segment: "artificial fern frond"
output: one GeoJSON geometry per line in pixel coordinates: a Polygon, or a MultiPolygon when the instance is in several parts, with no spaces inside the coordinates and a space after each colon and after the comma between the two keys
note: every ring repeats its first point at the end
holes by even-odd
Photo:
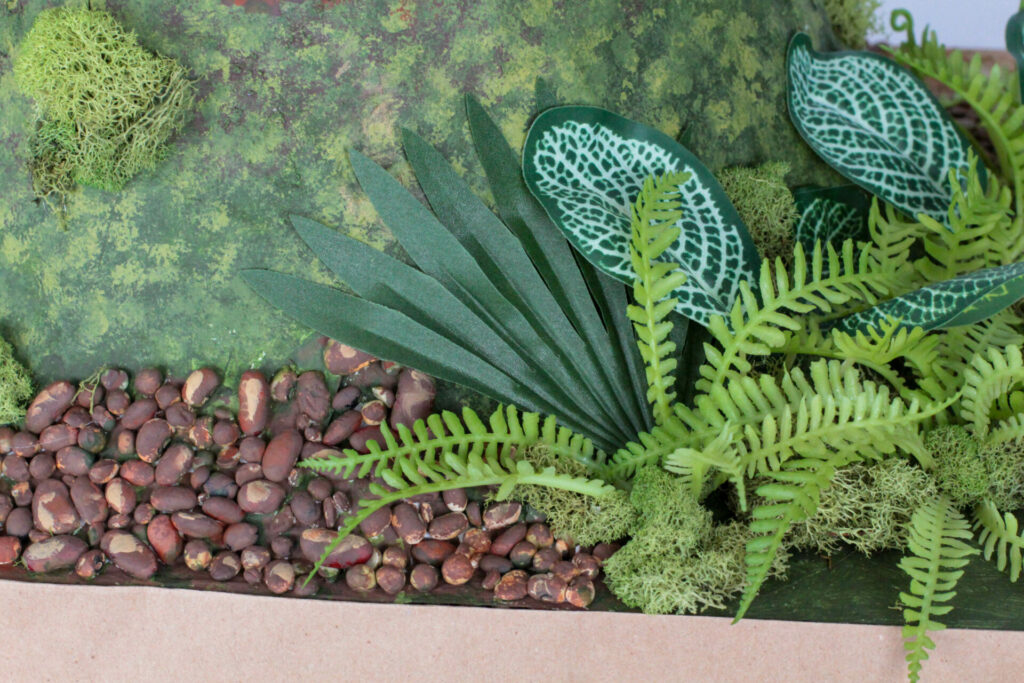
{"type": "MultiPolygon", "coordinates": [[[[979,351],[965,371],[963,393],[960,403],[960,414],[962,418],[973,425],[974,434],[981,439],[988,436],[993,420],[992,412],[1002,399],[1009,394],[1014,386],[1024,381],[1024,357],[1019,346],[1007,346],[1002,350],[990,347],[983,352],[979,351]]],[[[996,421],[996,429],[1014,424],[1008,422],[1013,416],[996,421]]]]}
{"type": "MultiPolygon", "coordinates": [[[[997,65],[992,66],[988,74],[984,73],[981,55],[977,54],[968,62],[960,50],[949,52],[939,43],[935,32],[926,29],[919,44],[912,37],[898,49],[884,48],[897,61],[907,66],[919,75],[934,78],[947,86],[976,111],[994,146],[1003,175],[1011,186],[1017,209],[1015,224],[1019,233],[1024,221],[1021,211],[1024,201],[1024,112],[1010,79],[1005,78],[1002,69],[997,65]]],[[[1011,260],[1017,260],[1021,252],[1017,252],[1011,260]]],[[[908,21],[908,33],[913,31],[908,21]]]]}
{"type": "Polygon", "coordinates": [[[766,471],[766,476],[774,481],[756,488],[756,494],[766,500],[752,511],[750,527],[753,537],[746,545],[747,583],[734,622],[738,621],[745,615],[769,573],[773,562],[787,532],[793,523],[808,519],[817,510],[822,490],[828,487],[837,469],[857,459],[857,455],[848,451],[830,452],[826,450],[786,462],[779,471],[766,471]]]}
{"type": "Polygon", "coordinates": [[[402,499],[425,493],[480,486],[499,486],[496,499],[506,498],[516,485],[541,485],[598,497],[615,489],[598,479],[559,474],[553,466],[538,470],[527,461],[516,458],[516,452],[542,442],[554,455],[588,463],[595,452],[589,440],[557,425],[554,418],[548,417],[542,423],[538,414],[520,414],[513,406],[496,410],[486,426],[470,408],[464,408],[462,419],[448,411],[416,422],[411,430],[400,425],[397,438],[385,424],[380,425],[385,448],[372,441],[368,443],[369,453],[363,455],[349,448],[337,455],[327,455],[302,461],[301,466],[343,477],[380,477],[387,487],[372,482],[368,488],[377,498],[360,500],[359,508],[339,529],[338,535],[323,553],[317,568],[343,538],[376,510],[402,499]]]}
{"type": "Polygon", "coordinates": [[[891,396],[887,387],[861,379],[855,367],[835,360],[818,360],[808,366],[809,377],[798,368],[786,372],[780,382],[765,374],[758,377],[733,377],[726,384],[713,387],[710,393],[696,397],[694,409],[679,407],[677,413],[690,432],[682,446],[701,449],[730,425],[740,430],[736,448],[749,476],[770,473],[793,456],[833,450],[856,453],[863,459],[879,458],[898,450],[911,454],[926,466],[930,465],[930,457],[920,438],[920,424],[945,408],[944,404],[929,404],[923,407],[915,400],[907,404],[900,397],[891,396]]]}
{"type": "Polygon", "coordinates": [[[791,277],[778,260],[774,266],[762,261],[756,296],[748,282],[741,283],[739,296],[732,309],[728,322],[720,316],[712,316],[708,328],[721,349],[709,344],[705,345],[708,364],[700,368],[701,378],[697,383],[698,390],[707,392],[720,385],[730,376],[744,376],[752,367],[746,356],[768,354],[783,347],[789,335],[802,327],[790,314],[807,314],[813,311],[828,313],[851,301],[868,306],[877,302],[881,296],[893,293],[893,287],[900,282],[900,274],[882,268],[869,245],[855,253],[853,240],[846,240],[839,251],[830,244],[816,244],[807,258],[801,244],[796,244],[791,277]]]}
{"type": "Polygon", "coordinates": [[[1024,250],[1024,232],[1018,230],[1014,233],[1010,216],[1012,212],[1012,198],[1008,188],[1001,186],[995,178],[989,178],[987,188],[982,184],[977,167],[977,157],[971,153],[969,169],[965,177],[953,169],[949,174],[953,197],[948,214],[948,226],[924,214],[917,216],[925,233],[921,242],[927,255],[914,261],[915,269],[930,283],[951,279],[957,276],[995,266],[1013,263],[1024,250]]]}
{"type": "Polygon", "coordinates": [[[646,365],[647,397],[652,406],[656,424],[662,424],[671,417],[671,405],[675,398],[673,373],[678,363],[674,357],[675,343],[667,339],[673,324],[666,318],[678,301],[671,293],[686,282],[686,276],[677,264],[656,260],[679,238],[680,230],[676,225],[682,215],[678,190],[691,176],[685,172],[673,172],[657,177],[648,177],[632,208],[632,235],[630,247],[630,258],[634,273],[633,296],[637,304],[628,306],[627,313],[634,326],[641,355],[646,365]]]}
{"type": "Polygon", "coordinates": [[[903,631],[910,681],[918,681],[923,660],[929,659],[926,649],[934,649],[934,643],[928,635],[929,631],[941,630],[946,627],[932,618],[948,614],[953,606],[943,604],[955,596],[955,586],[971,556],[979,551],[967,544],[973,537],[968,522],[947,497],[943,496],[928,502],[913,514],[909,531],[908,547],[911,554],[901,559],[899,567],[911,577],[910,592],[900,592],[900,598],[906,607],[904,613],[905,625],[903,631]]]}
{"type": "Polygon", "coordinates": [[[996,565],[999,571],[1006,571],[1009,564],[1010,582],[1016,582],[1020,576],[1024,551],[1024,536],[1019,533],[1018,521],[1014,515],[1008,512],[1001,515],[995,505],[990,500],[984,500],[975,509],[974,531],[979,532],[978,542],[983,548],[983,557],[990,562],[994,552],[996,556],[996,565]]]}
{"type": "Polygon", "coordinates": [[[664,458],[664,468],[682,477],[695,500],[700,500],[710,471],[717,470],[726,475],[736,486],[741,509],[746,510],[746,502],[744,478],[745,472],[744,464],[736,451],[734,438],[736,431],[730,424],[702,450],[684,447],[678,448],[664,458]]]}
{"type": "Polygon", "coordinates": [[[890,205],[873,197],[868,219],[868,231],[876,258],[883,267],[893,272],[899,272],[905,277],[898,290],[901,294],[913,290],[925,283],[910,265],[909,256],[912,246],[927,233],[925,229],[917,220],[908,219],[900,212],[890,205]]]}
{"type": "Polygon", "coordinates": [[[689,429],[679,417],[679,413],[684,410],[682,404],[675,404],[674,409],[676,414],[655,427],[651,431],[638,434],[636,441],[630,442],[611,455],[604,467],[596,470],[597,476],[616,482],[630,479],[639,468],[649,465],[659,466],[667,456],[691,441],[689,429]]]}

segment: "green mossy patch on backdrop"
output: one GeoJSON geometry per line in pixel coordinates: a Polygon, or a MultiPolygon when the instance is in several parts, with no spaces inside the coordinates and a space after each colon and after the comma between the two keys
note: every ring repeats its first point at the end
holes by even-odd
{"type": "Polygon", "coordinates": [[[106,7],[148,50],[173,58],[190,70],[197,84],[198,108],[160,166],[138,176],[116,195],[84,187],[69,203],[66,232],[50,210],[34,202],[29,172],[35,118],[31,101],[15,89],[11,59],[41,9],[57,3],[30,0],[0,14],[0,182],[0,292],[0,318],[41,382],[60,376],[83,377],[105,362],[137,367],[154,363],[182,373],[194,363],[217,364],[231,374],[255,361],[270,366],[282,360],[310,333],[259,299],[236,275],[243,268],[271,268],[331,281],[285,220],[291,212],[337,226],[374,246],[395,252],[394,242],[355,183],[346,152],[355,147],[410,182],[411,174],[400,152],[398,125],[407,125],[428,140],[483,194],[484,183],[460,114],[465,91],[478,96],[516,149],[535,110],[534,85],[538,75],[547,79],[561,101],[607,106],[675,136],[685,128],[693,151],[714,169],[776,158],[783,149],[793,167],[790,182],[828,182],[830,177],[788,124],[784,103],[784,43],[794,28],[808,26],[817,39],[826,40],[827,16],[812,0],[754,5],[739,0],[659,1],[640,7],[604,0],[576,4],[512,1],[408,3],[408,14],[394,14],[395,2],[367,0],[324,7],[320,2],[280,3],[280,17],[213,3],[183,3],[166,0],[108,0],[106,7]]]}

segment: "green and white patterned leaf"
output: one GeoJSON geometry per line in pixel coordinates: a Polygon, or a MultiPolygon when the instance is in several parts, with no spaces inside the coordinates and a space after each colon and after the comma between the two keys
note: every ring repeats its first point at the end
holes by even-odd
{"type": "Polygon", "coordinates": [[[1008,52],[1012,55],[1016,62],[1017,66],[1017,74],[1021,95],[1021,99],[1024,99],[1024,11],[1020,11],[1012,16],[1008,21],[1005,33],[1005,40],[1008,52]]]}
{"type": "Polygon", "coordinates": [[[528,187],[576,249],[591,263],[619,280],[632,284],[634,276],[629,257],[632,205],[647,177],[672,171],[689,171],[690,179],[679,187],[682,217],[677,224],[681,232],[679,239],[665,251],[661,260],[678,264],[688,277],[686,283],[671,294],[678,299],[676,311],[705,325],[711,315],[728,315],[742,279],[756,283],[760,258],[745,226],[714,176],[683,146],[657,130],[596,107],[560,107],[542,112],[530,129],[524,149],[524,174],[528,187]]]}
{"type": "Polygon", "coordinates": [[[845,185],[837,187],[823,188],[816,186],[806,186],[795,190],[793,194],[799,216],[795,232],[795,238],[807,248],[812,248],[816,242],[838,244],[848,239],[857,239],[867,236],[870,197],[855,185],[845,185]]]}
{"type": "Polygon", "coordinates": [[[920,327],[927,331],[977,323],[994,315],[1024,297],[1024,262],[985,269],[959,276],[950,280],[932,284],[912,292],[883,302],[867,310],[845,318],[838,322],[839,329],[851,333],[869,326],[877,327],[888,318],[899,320],[903,327],[920,327]]]}
{"type": "Polygon", "coordinates": [[[815,52],[807,35],[799,32],[790,43],[787,58],[789,112],[794,124],[807,143],[830,165],[847,178],[911,216],[924,213],[946,225],[952,195],[948,175],[949,169],[967,169],[970,146],[946,111],[920,81],[904,68],[881,56],[864,52],[842,52],[823,54],[815,52]]]}

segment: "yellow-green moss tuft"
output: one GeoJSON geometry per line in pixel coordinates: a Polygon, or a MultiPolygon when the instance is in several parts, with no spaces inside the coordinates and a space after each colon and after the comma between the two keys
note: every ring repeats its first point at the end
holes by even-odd
{"type": "Polygon", "coordinates": [[[26,404],[32,396],[33,387],[30,375],[26,368],[13,357],[13,347],[0,337],[0,425],[20,423],[24,416],[26,404]]]}
{"type": "Polygon", "coordinates": [[[971,506],[987,495],[991,481],[990,474],[985,462],[981,456],[981,442],[963,426],[940,426],[928,432],[925,436],[925,445],[934,458],[935,464],[932,475],[940,489],[958,506],[971,506]]]}
{"type": "Polygon", "coordinates": [[[773,262],[780,257],[788,267],[792,259],[795,223],[798,215],[794,199],[784,181],[791,167],[785,162],[769,162],[756,167],[739,167],[727,168],[719,174],[718,179],[746,225],[756,246],[763,257],[773,262]]]}
{"type": "Polygon", "coordinates": [[[40,13],[17,53],[13,71],[18,86],[34,100],[40,121],[33,147],[32,169],[35,191],[39,197],[64,196],[78,183],[113,191],[119,190],[134,174],[153,167],[165,153],[167,139],[182,127],[186,113],[193,107],[194,90],[183,68],[171,59],[152,54],[139,45],[134,34],[122,28],[109,13],[81,8],[51,8],[40,13]]]}
{"type": "Polygon", "coordinates": [[[881,5],[881,0],[825,0],[825,8],[836,37],[848,47],[854,49],[864,49],[867,44],[867,34],[873,30],[879,30],[882,24],[877,12],[881,5]]]}
{"type": "MultiPolygon", "coordinates": [[[[742,591],[746,581],[745,546],[750,537],[748,526],[741,522],[715,526],[710,512],[695,501],[681,479],[658,468],[650,467],[640,470],[635,477],[631,500],[641,516],[631,539],[604,564],[607,586],[626,604],[652,614],[695,613],[708,608],[724,608],[726,601],[742,591]]],[[[780,553],[773,565],[772,576],[784,573],[787,557],[780,553]]]]}
{"type": "Polygon", "coordinates": [[[886,549],[905,549],[910,517],[921,505],[939,495],[933,479],[921,468],[901,458],[889,458],[875,463],[857,463],[838,470],[830,486],[822,492],[818,509],[812,517],[793,525],[787,541],[794,548],[830,554],[842,544],[847,544],[867,555],[886,549]]]}
{"type": "Polygon", "coordinates": [[[983,444],[979,451],[979,457],[984,464],[989,475],[989,487],[986,496],[1000,511],[1012,511],[1024,508],[1024,440],[1017,439],[995,445],[983,444]]]}
{"type": "MultiPolygon", "coordinates": [[[[570,491],[540,486],[518,486],[513,490],[511,497],[527,504],[544,514],[553,533],[560,538],[568,538],[583,546],[591,546],[603,542],[613,542],[623,539],[631,533],[636,523],[637,515],[626,491],[616,491],[597,498],[570,491]]],[[[586,468],[580,463],[555,457],[546,447],[539,446],[529,450],[523,457],[537,468],[553,467],[560,473],[575,476],[587,476],[586,468]]]]}

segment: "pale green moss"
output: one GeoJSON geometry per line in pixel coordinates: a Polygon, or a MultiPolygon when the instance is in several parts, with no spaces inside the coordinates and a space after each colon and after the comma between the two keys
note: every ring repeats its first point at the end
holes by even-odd
{"type": "Polygon", "coordinates": [[[990,484],[986,496],[999,510],[1010,511],[1024,509],[1024,440],[1017,439],[996,445],[983,444],[979,451],[979,457],[988,471],[990,484]]]}
{"type": "Polygon", "coordinates": [[[881,0],[825,0],[825,8],[830,20],[834,32],[839,40],[851,49],[864,49],[867,44],[867,34],[871,31],[880,29],[882,25],[877,13],[881,5],[881,0]]]}
{"type": "MultiPolygon", "coordinates": [[[[742,591],[746,581],[745,546],[750,537],[747,525],[741,522],[715,526],[710,512],[694,500],[681,479],[658,468],[650,467],[639,470],[630,497],[641,517],[630,541],[605,562],[603,567],[608,585],[618,598],[628,605],[652,614],[695,613],[708,608],[724,609],[726,601],[742,591]]],[[[771,575],[780,575],[785,571],[786,555],[780,552],[773,565],[771,575]]]]}
{"type": "Polygon", "coordinates": [[[784,180],[791,168],[787,162],[769,162],[756,167],[741,167],[727,168],[719,174],[718,179],[746,225],[762,257],[773,262],[779,257],[788,266],[792,259],[794,244],[794,229],[797,216],[795,201],[784,180]]]}
{"type": "Polygon", "coordinates": [[[30,375],[26,368],[13,357],[13,347],[0,337],[0,425],[20,423],[25,413],[25,405],[32,396],[32,383],[30,375]]]}
{"type": "Polygon", "coordinates": [[[970,506],[985,497],[989,489],[991,481],[990,474],[985,462],[980,455],[981,445],[978,439],[965,428],[960,426],[940,426],[928,432],[925,436],[925,445],[934,458],[935,464],[932,474],[938,486],[957,506],[970,506]]]}
{"type": "MultiPolygon", "coordinates": [[[[583,546],[592,546],[598,543],[619,541],[631,533],[636,523],[637,515],[626,492],[616,491],[597,498],[570,491],[540,486],[518,486],[513,490],[511,497],[527,504],[544,514],[553,533],[560,538],[568,538],[583,546]]],[[[587,476],[586,468],[580,463],[554,457],[549,450],[542,446],[528,450],[524,457],[537,468],[555,467],[557,472],[574,476],[587,476]]]]}
{"type": "Polygon", "coordinates": [[[939,494],[932,478],[922,469],[902,458],[889,458],[877,463],[857,463],[838,470],[830,486],[822,492],[817,512],[811,517],[792,526],[787,542],[794,548],[830,554],[842,544],[847,544],[867,555],[886,549],[905,549],[911,514],[923,504],[939,494]]]}
{"type": "Polygon", "coordinates": [[[116,192],[136,173],[153,167],[165,152],[166,139],[182,127],[186,112],[192,108],[194,93],[184,69],[173,60],[151,54],[139,45],[134,34],[122,28],[109,13],[81,8],[54,8],[41,12],[19,48],[13,70],[18,87],[34,100],[40,121],[33,145],[33,177],[36,194],[44,198],[54,194],[63,197],[77,182],[116,192]]]}

